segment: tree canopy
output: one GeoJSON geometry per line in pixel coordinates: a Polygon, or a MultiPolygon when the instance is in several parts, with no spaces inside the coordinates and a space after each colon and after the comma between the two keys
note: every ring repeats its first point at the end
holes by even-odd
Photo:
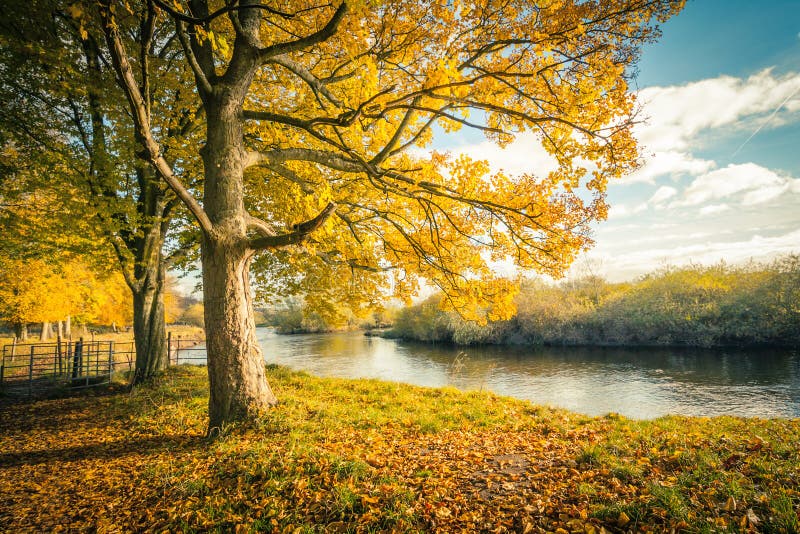
{"type": "Polygon", "coordinates": [[[656,25],[681,9],[681,0],[607,0],[419,2],[415,1],[322,3],[310,0],[276,4],[247,0],[140,1],[103,0],[62,6],[82,40],[97,44],[98,60],[111,67],[128,103],[122,120],[133,128],[137,155],[167,185],[195,219],[201,234],[205,316],[209,353],[211,427],[255,412],[275,402],[264,378],[262,356],[255,339],[249,283],[250,263],[258,253],[268,251],[264,272],[299,268],[294,281],[351,285],[353,300],[368,298],[385,287],[400,298],[412,295],[423,279],[444,291],[446,305],[475,320],[499,319],[511,314],[515,282],[495,275],[491,262],[510,261],[522,268],[559,275],[578,252],[590,246],[590,223],[606,216],[605,184],[637,166],[637,149],[631,131],[636,102],[627,85],[641,45],[659,35],[656,25]],[[430,144],[438,131],[453,132],[463,128],[477,129],[502,147],[523,132],[531,132],[558,164],[555,169],[510,176],[466,155],[455,158],[430,144]],[[200,147],[170,135],[186,117],[202,117],[207,130],[200,147]],[[202,180],[187,162],[193,152],[203,157],[202,180]],[[175,103],[196,95],[202,105],[194,112],[175,103]],[[187,110],[166,123],[159,113],[164,107],[187,110]],[[158,51],[180,44],[177,54],[161,59],[158,51]],[[194,83],[188,94],[181,73],[191,72],[194,83]]]}
{"type": "MultiPolygon", "coordinates": [[[[58,0],[11,1],[6,8],[16,15],[0,20],[0,55],[4,61],[0,74],[0,95],[11,104],[0,113],[0,145],[8,152],[18,154],[14,162],[24,161],[14,179],[26,183],[27,193],[16,195],[26,203],[27,227],[38,217],[48,219],[49,230],[37,233],[34,248],[54,250],[56,255],[77,251],[104,264],[115,261],[133,296],[132,304],[137,352],[135,382],[150,377],[166,365],[166,336],[164,324],[165,270],[169,261],[164,250],[168,232],[181,205],[172,192],[135,153],[142,149],[100,31],[93,31],[85,17],[86,5],[58,0]],[[30,190],[40,191],[56,209],[50,214],[30,198],[30,190]],[[51,223],[54,218],[62,222],[56,230],[51,223]]],[[[188,146],[195,123],[196,96],[191,92],[191,81],[181,69],[170,69],[181,49],[164,27],[169,21],[161,19],[159,27],[141,24],[125,36],[125,42],[136,46],[142,71],[153,73],[152,85],[144,88],[146,105],[158,107],[152,123],[162,132],[166,156],[186,169],[192,168],[191,157],[181,157],[180,147],[188,146]],[[171,151],[169,142],[180,138],[171,151]]],[[[20,242],[22,225],[15,222],[16,240],[20,242]]],[[[3,182],[1,196],[14,189],[3,182]]]]}

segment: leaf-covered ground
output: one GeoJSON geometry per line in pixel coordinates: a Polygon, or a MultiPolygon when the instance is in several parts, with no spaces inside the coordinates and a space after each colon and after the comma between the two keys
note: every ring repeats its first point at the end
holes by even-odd
{"type": "Polygon", "coordinates": [[[0,530],[10,532],[49,531],[390,532],[720,532],[797,532],[800,528],[800,421],[723,418],[708,419],[673,417],[644,422],[613,416],[589,418],[483,393],[461,393],[453,389],[429,389],[376,381],[323,379],[270,367],[269,378],[282,404],[257,425],[224,429],[222,437],[210,443],[203,438],[207,398],[205,369],[179,366],[154,385],[127,392],[122,387],[100,394],[22,403],[0,402],[0,530]]]}

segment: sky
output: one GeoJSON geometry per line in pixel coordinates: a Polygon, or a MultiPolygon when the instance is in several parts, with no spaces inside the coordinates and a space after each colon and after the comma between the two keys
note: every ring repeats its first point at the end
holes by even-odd
{"type": "MultiPolygon", "coordinates": [[[[643,48],[634,85],[644,121],[634,129],[641,148],[643,166],[636,172],[608,186],[608,198],[611,208],[608,220],[595,224],[595,247],[575,263],[576,275],[589,269],[615,281],[628,280],[667,265],[727,263],[736,264],[751,260],[762,261],[800,250],[800,0],[689,0],[683,11],[662,25],[662,39],[643,48]]],[[[547,158],[533,136],[522,135],[504,151],[474,135],[437,139],[437,148],[467,153],[507,172],[530,172],[532,167],[547,168],[547,158]]]]}

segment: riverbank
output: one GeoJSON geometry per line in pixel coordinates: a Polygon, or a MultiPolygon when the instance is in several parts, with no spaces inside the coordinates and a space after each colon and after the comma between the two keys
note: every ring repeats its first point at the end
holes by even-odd
{"type": "Polygon", "coordinates": [[[482,325],[463,320],[455,311],[443,311],[438,295],[399,312],[395,318],[392,337],[423,341],[451,342],[460,345],[483,344],[543,346],[686,347],[715,348],[744,347],[800,347],[800,315],[795,304],[800,293],[800,255],[789,255],[768,264],[693,266],[677,268],[667,267],[631,282],[611,283],[596,276],[550,284],[526,279],[515,299],[517,313],[511,318],[482,325]]]}
{"type": "Polygon", "coordinates": [[[121,386],[104,394],[4,405],[0,413],[0,531],[73,529],[107,531],[333,532],[422,531],[611,532],[664,530],[791,532],[799,530],[800,420],[668,417],[650,421],[633,421],[613,415],[591,418],[480,392],[462,393],[450,388],[433,389],[369,380],[323,379],[270,366],[268,376],[281,405],[256,426],[224,428],[222,438],[210,443],[203,439],[207,388],[204,368],[174,367],[158,383],[126,393],[121,386]]]}

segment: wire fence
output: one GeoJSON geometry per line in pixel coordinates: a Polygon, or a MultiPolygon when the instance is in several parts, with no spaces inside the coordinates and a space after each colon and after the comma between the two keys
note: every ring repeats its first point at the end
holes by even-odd
{"type": "MultiPolygon", "coordinates": [[[[69,340],[52,343],[14,343],[3,346],[0,362],[0,394],[8,396],[35,396],[61,389],[77,389],[101,386],[110,383],[115,374],[132,371],[135,365],[136,355],[134,342],[98,341],[87,341],[82,338],[76,341],[69,340]]],[[[167,340],[168,365],[206,365],[206,350],[204,339],[174,337],[169,332],[167,340]]]]}

